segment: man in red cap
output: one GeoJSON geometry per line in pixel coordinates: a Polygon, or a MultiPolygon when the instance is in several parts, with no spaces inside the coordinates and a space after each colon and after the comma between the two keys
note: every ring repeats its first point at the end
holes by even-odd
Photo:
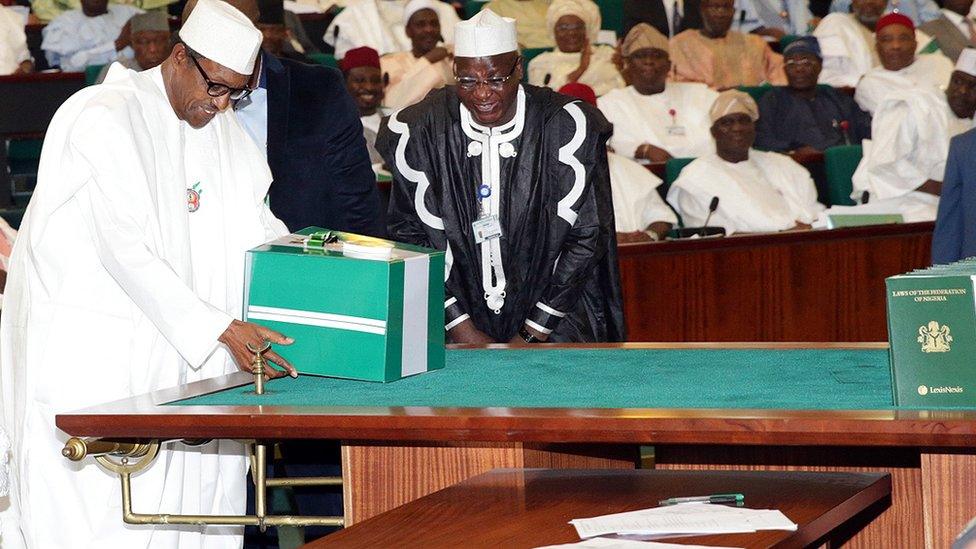
{"type": "Polygon", "coordinates": [[[382,112],[381,105],[384,98],[384,79],[381,73],[379,56],[377,51],[369,47],[359,47],[348,51],[346,55],[340,62],[340,68],[345,76],[346,86],[349,93],[353,98],[358,108],[370,156],[374,163],[383,161],[375,150],[375,141],[382,117],[386,113],[382,112]]]}
{"type": "Polygon", "coordinates": [[[855,99],[862,109],[873,114],[889,92],[906,90],[932,90],[937,92],[947,86],[953,69],[953,63],[940,53],[916,56],[917,45],[914,24],[908,17],[899,13],[890,13],[879,19],[875,31],[877,51],[881,65],[868,71],[857,85],[855,99]]]}

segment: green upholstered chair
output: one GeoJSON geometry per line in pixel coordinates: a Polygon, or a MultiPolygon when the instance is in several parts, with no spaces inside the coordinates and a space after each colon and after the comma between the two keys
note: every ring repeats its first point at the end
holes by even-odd
{"type": "Polygon", "coordinates": [[[86,67],[85,72],[85,81],[86,85],[91,85],[95,84],[98,77],[105,65],[103,63],[99,65],[90,65],[86,67]]]}
{"type": "Polygon", "coordinates": [[[469,19],[475,15],[487,4],[487,0],[468,0],[464,5],[464,18],[469,19]]]}
{"type": "Polygon", "coordinates": [[[773,89],[773,86],[769,84],[764,84],[757,86],[739,86],[738,90],[742,91],[748,94],[758,103],[764,94],[773,89]]]}
{"type": "Polygon", "coordinates": [[[335,56],[331,54],[319,53],[313,53],[308,56],[314,63],[333,68],[339,68],[338,62],[335,56]]]}
{"type": "Polygon", "coordinates": [[[830,200],[833,205],[853,205],[856,203],[851,199],[852,187],[852,177],[862,157],[863,153],[861,145],[846,145],[827,148],[824,153],[825,159],[825,168],[830,200]]]}
{"type": "Polygon", "coordinates": [[[596,3],[600,9],[602,22],[602,29],[616,31],[618,38],[622,38],[624,30],[623,11],[623,0],[596,0],[596,3]]]}
{"type": "Polygon", "coordinates": [[[523,62],[523,81],[528,82],[528,68],[529,62],[537,56],[545,52],[553,51],[553,48],[524,48],[521,53],[523,62]]]}
{"type": "Polygon", "coordinates": [[[685,166],[686,166],[696,158],[687,157],[689,158],[670,158],[665,164],[665,175],[664,188],[665,192],[678,177],[685,166]]]}
{"type": "Polygon", "coordinates": [[[780,53],[790,44],[803,36],[797,35],[785,35],[779,41],[780,53]]]}

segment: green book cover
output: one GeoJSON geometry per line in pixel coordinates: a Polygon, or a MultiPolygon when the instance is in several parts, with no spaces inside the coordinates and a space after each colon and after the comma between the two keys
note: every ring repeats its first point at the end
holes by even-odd
{"type": "Polygon", "coordinates": [[[902,275],[888,278],[886,282],[889,332],[894,401],[899,406],[946,407],[976,407],[976,310],[974,306],[974,277],[970,274],[902,275]]]}

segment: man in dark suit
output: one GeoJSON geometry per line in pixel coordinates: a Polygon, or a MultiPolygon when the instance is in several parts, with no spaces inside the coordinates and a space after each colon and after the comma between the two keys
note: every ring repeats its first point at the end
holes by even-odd
{"type": "MultiPolygon", "coordinates": [[[[267,156],[273,179],[269,194],[271,211],[293,231],[314,226],[374,236],[385,236],[379,197],[356,106],[346,90],[340,71],[326,67],[309,65],[286,59],[278,59],[263,50],[260,57],[262,65],[258,86],[247,100],[234,106],[245,129],[267,156]]],[[[256,23],[261,14],[256,0],[229,0],[230,4],[256,23]]],[[[188,0],[183,13],[184,21],[196,4],[196,0],[188,0]]]]}
{"type": "Polygon", "coordinates": [[[951,139],[949,153],[944,177],[932,245],[932,264],[941,264],[953,262],[966,257],[976,256],[976,130],[970,130],[951,139]]]}
{"type": "Polygon", "coordinates": [[[624,0],[623,4],[624,20],[624,36],[634,26],[642,22],[646,23],[654,27],[666,37],[671,38],[684,30],[701,28],[702,24],[699,6],[700,0],[624,0]]]}

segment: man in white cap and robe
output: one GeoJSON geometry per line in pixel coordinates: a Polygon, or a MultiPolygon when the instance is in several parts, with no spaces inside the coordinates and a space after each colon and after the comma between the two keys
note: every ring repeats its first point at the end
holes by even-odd
{"type": "Polygon", "coordinates": [[[529,343],[537,341],[620,341],[625,338],[614,232],[614,220],[605,144],[612,128],[593,106],[547,89],[521,84],[522,70],[514,21],[487,10],[457,25],[454,67],[458,85],[431,92],[423,101],[393,114],[380,130],[376,146],[394,175],[389,214],[389,231],[392,239],[447,251],[445,326],[448,337],[456,343],[529,343]]]}
{"type": "MultiPolygon", "coordinates": [[[[406,33],[404,14],[409,0],[355,0],[347,5],[344,10],[335,17],[327,28],[323,39],[325,43],[334,47],[336,57],[341,59],[349,49],[366,46],[375,49],[380,55],[411,50],[411,41],[406,33]]],[[[454,28],[459,19],[452,5],[434,0],[432,4],[438,15],[443,41],[449,44],[454,42],[454,28]]]]}
{"type": "MultiPolygon", "coordinates": [[[[244,15],[220,0],[201,0],[179,34],[181,40],[161,66],[138,73],[115,65],[102,85],[82,89],[61,106],[48,129],[40,161],[39,178],[11,258],[0,331],[0,367],[4,426],[12,441],[10,505],[2,518],[4,547],[61,548],[84,547],[140,548],[241,547],[241,528],[135,526],[122,524],[119,479],[92,464],[73,466],[59,454],[67,436],[55,427],[54,415],[249,368],[248,345],[260,347],[266,341],[288,344],[291,340],[268,329],[240,321],[245,251],[287,232],[263,202],[272,177],[263,156],[228,107],[249,92],[262,35],[244,15]]],[[[158,460],[135,479],[133,509],[146,513],[235,515],[244,513],[246,460],[240,443],[218,440],[197,448],[166,443],[158,460]]],[[[270,350],[264,356],[295,375],[294,369],[270,350]]]]}
{"type": "Polygon", "coordinates": [[[405,32],[411,43],[409,50],[383,55],[380,61],[382,72],[389,81],[385,93],[385,106],[391,109],[398,109],[418,102],[432,90],[454,83],[451,51],[441,43],[441,30],[436,0],[411,0],[404,9],[404,18],[405,32]]]}
{"type": "Polygon", "coordinates": [[[686,166],[669,190],[667,199],[681,217],[686,227],[698,227],[709,219],[709,226],[723,227],[727,234],[742,232],[773,232],[786,230],[809,229],[824,207],[818,202],[815,185],[808,171],[786,155],[750,149],[755,141],[758,106],[749,95],[737,90],[726,90],[719,95],[710,111],[716,152],[698,158],[686,166]],[[717,207],[709,218],[710,208],[717,197],[717,207]]]}
{"type": "MultiPolygon", "coordinates": [[[[961,52],[945,92],[915,89],[892,92],[885,97],[872,120],[872,139],[863,141],[864,155],[852,178],[853,188],[852,198],[862,203],[866,197],[871,210],[901,214],[907,223],[936,220],[951,138],[971,129],[976,108],[976,49],[966,48],[961,52]]],[[[857,208],[849,211],[857,214],[857,208]]]]}

